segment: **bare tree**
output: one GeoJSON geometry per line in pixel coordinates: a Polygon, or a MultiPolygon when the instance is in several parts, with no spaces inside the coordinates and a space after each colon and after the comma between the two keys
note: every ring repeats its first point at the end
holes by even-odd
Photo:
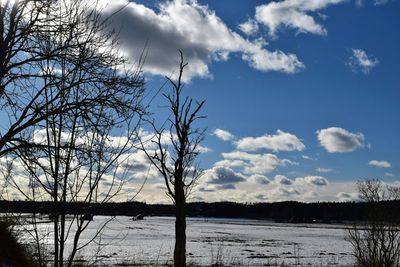
{"type": "Polygon", "coordinates": [[[21,79],[25,79],[35,74],[25,67],[32,63],[43,59],[43,55],[32,53],[36,49],[30,46],[30,39],[35,36],[39,30],[38,25],[44,23],[46,18],[41,15],[50,1],[20,0],[18,1],[1,1],[0,6],[0,97],[7,97],[10,93],[5,89],[21,79]]]}
{"type": "MultiPolygon", "coordinates": [[[[80,242],[80,236],[90,224],[90,214],[84,210],[71,212],[67,210],[67,204],[76,203],[84,203],[87,208],[90,204],[107,202],[114,198],[120,193],[125,181],[126,175],[121,164],[124,160],[125,155],[132,149],[133,130],[129,131],[129,135],[116,138],[110,135],[114,125],[106,125],[102,124],[101,131],[95,129],[92,124],[86,125],[81,115],[77,114],[73,117],[56,117],[54,121],[49,121],[49,126],[43,133],[41,143],[46,144],[46,149],[38,148],[27,151],[19,156],[31,178],[31,185],[28,192],[24,192],[24,188],[18,187],[18,183],[14,183],[29,200],[52,199],[53,234],[54,266],[72,266],[77,252],[92,242],[98,235],[102,234],[102,229],[107,222],[85,243],[80,242]],[[72,248],[66,245],[72,239],[72,248]]],[[[102,116],[92,117],[93,121],[99,123],[102,116]]],[[[38,234],[34,232],[36,241],[38,241],[38,234]]],[[[41,252],[39,248],[37,252],[39,256],[41,252]]],[[[37,247],[41,244],[37,242],[37,247]]]]}
{"type": "Polygon", "coordinates": [[[356,259],[357,266],[364,267],[388,267],[399,266],[400,254],[400,237],[398,215],[396,212],[390,209],[388,204],[392,201],[396,201],[400,199],[399,188],[390,186],[383,185],[381,181],[374,179],[357,183],[360,198],[366,202],[367,220],[364,225],[354,225],[348,229],[348,239],[353,248],[353,253],[356,259]]]}
{"type": "MultiPolygon", "coordinates": [[[[22,30],[24,38],[20,45],[10,45],[13,52],[8,61],[8,72],[3,78],[3,92],[0,98],[1,114],[5,119],[1,122],[0,135],[0,158],[18,150],[28,149],[39,144],[31,142],[34,131],[40,128],[45,128],[46,120],[59,114],[67,114],[73,111],[79,110],[80,114],[87,117],[89,122],[91,115],[99,113],[99,109],[94,107],[105,107],[113,111],[113,116],[103,116],[103,122],[115,120],[119,121],[128,119],[141,108],[138,104],[144,89],[139,67],[131,72],[124,69],[128,62],[118,49],[118,39],[113,31],[107,30],[108,24],[107,18],[103,18],[95,3],[89,4],[84,1],[76,0],[72,1],[42,1],[46,4],[37,9],[38,14],[29,16],[23,15],[25,9],[32,9],[31,1],[15,1],[15,3],[23,2],[28,4],[22,6],[14,4],[9,12],[21,14],[22,18],[17,19],[12,25],[16,23],[23,24],[33,16],[32,21],[27,31],[22,30]],[[68,97],[71,90],[79,90],[79,98],[68,97]],[[22,53],[24,59],[19,59],[22,53]],[[18,62],[13,65],[9,62],[18,62]]],[[[11,5],[8,2],[1,7],[11,5]]]]}
{"type": "Polygon", "coordinates": [[[187,63],[184,63],[183,53],[180,51],[181,59],[179,70],[179,75],[177,81],[167,78],[172,86],[172,92],[164,95],[167,100],[168,106],[171,112],[167,123],[160,129],[152,123],[156,137],[152,142],[156,144],[156,149],[153,153],[146,150],[144,145],[141,145],[149,159],[163,177],[167,188],[167,194],[172,200],[175,206],[175,217],[176,215],[175,230],[174,266],[179,267],[186,266],[186,200],[194,184],[202,173],[201,169],[196,165],[195,160],[200,153],[199,146],[204,137],[205,129],[198,128],[194,128],[194,123],[200,119],[205,117],[198,114],[206,101],[196,102],[188,96],[184,97],[182,92],[184,87],[182,81],[182,76],[187,63]],[[168,139],[170,144],[167,144],[166,139],[168,139]],[[169,129],[167,132],[165,128],[169,129]]]}
{"type": "MultiPolygon", "coordinates": [[[[113,31],[108,30],[108,18],[103,18],[95,3],[78,0],[68,1],[46,1],[33,21],[29,32],[23,32],[25,40],[18,46],[13,46],[18,55],[22,54],[26,61],[13,58],[18,64],[8,68],[6,74],[2,76],[4,91],[0,100],[3,112],[8,115],[8,124],[2,127],[0,138],[0,158],[9,157],[16,162],[21,162],[30,176],[30,188],[23,187],[18,179],[10,178],[13,186],[29,200],[53,200],[53,214],[54,266],[71,266],[77,251],[88,244],[79,244],[79,237],[89,224],[80,214],[75,214],[69,222],[66,218],[66,204],[70,202],[84,202],[88,204],[109,201],[119,193],[123,184],[123,173],[119,173],[121,160],[131,147],[132,139],[144,110],[141,102],[144,90],[144,85],[139,66],[131,72],[125,68],[129,63],[119,50],[117,37],[113,31]],[[110,137],[117,131],[124,131],[125,135],[118,142],[110,137]],[[69,250],[70,254],[66,256],[66,242],[72,235],[73,247],[69,250]]],[[[10,15],[17,23],[24,24],[30,17],[23,16],[19,21],[10,15]]],[[[14,5],[9,12],[21,12],[18,5],[14,5]]],[[[31,12],[32,5],[28,4],[22,7],[31,12]]],[[[10,22],[9,31],[13,30],[10,22]]]]}
{"type": "Polygon", "coordinates": [[[59,53],[58,49],[43,53],[43,47],[38,46],[38,40],[43,35],[45,30],[49,35],[48,27],[42,27],[52,23],[49,17],[44,15],[50,10],[49,6],[52,1],[21,0],[17,1],[0,1],[0,8],[0,116],[5,116],[2,120],[0,134],[0,157],[4,157],[13,151],[29,144],[26,140],[22,142],[21,134],[30,127],[42,121],[46,117],[40,109],[40,106],[35,103],[46,88],[35,84],[37,80],[41,80],[44,77],[38,72],[37,64],[59,53]]]}
{"type": "Polygon", "coordinates": [[[36,144],[30,142],[34,127],[41,125],[50,117],[57,114],[66,114],[79,107],[83,115],[97,110],[85,108],[101,103],[119,113],[120,118],[128,118],[133,109],[137,106],[137,97],[143,87],[143,80],[140,75],[139,67],[133,70],[125,69],[127,65],[127,58],[121,55],[118,46],[118,39],[114,31],[108,30],[108,18],[102,17],[101,12],[96,3],[81,0],[65,1],[46,1],[23,0],[19,1],[6,1],[0,5],[0,29],[3,33],[0,43],[2,47],[0,58],[1,71],[0,75],[0,104],[1,108],[0,115],[7,118],[1,122],[0,135],[0,158],[14,151],[31,147],[36,144]],[[65,97],[72,88],[79,86],[80,83],[92,86],[80,86],[81,96],[78,100],[65,97]],[[132,106],[125,105],[129,100],[134,101],[132,106]],[[49,89],[53,90],[52,94],[45,93],[49,89]],[[63,101],[62,105],[53,105],[63,101]]]}

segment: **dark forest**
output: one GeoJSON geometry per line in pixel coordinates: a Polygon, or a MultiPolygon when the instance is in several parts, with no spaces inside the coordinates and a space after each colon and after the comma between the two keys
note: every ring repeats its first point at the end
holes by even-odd
{"type": "MultiPolygon", "coordinates": [[[[327,202],[305,203],[294,201],[267,203],[251,203],[217,202],[213,203],[199,202],[187,203],[187,212],[189,217],[241,218],[252,219],[271,220],[277,222],[302,223],[343,223],[355,221],[363,221],[367,220],[368,203],[360,202],[327,202]]],[[[67,214],[115,215],[131,216],[135,216],[140,214],[144,216],[174,216],[174,205],[162,204],[148,204],[140,202],[121,202],[98,204],[78,203],[67,203],[65,208],[67,214]]],[[[61,210],[61,206],[56,206],[51,202],[15,201],[0,201],[0,212],[5,213],[26,213],[49,214],[57,214],[57,210],[61,210]]],[[[379,203],[384,210],[389,210],[393,214],[400,214],[400,201],[384,201],[379,203]]]]}

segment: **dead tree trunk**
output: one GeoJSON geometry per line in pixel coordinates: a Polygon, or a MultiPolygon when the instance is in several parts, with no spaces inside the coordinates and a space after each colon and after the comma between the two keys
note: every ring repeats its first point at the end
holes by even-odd
{"type": "Polygon", "coordinates": [[[174,263],[174,267],[186,267],[186,200],[195,182],[201,176],[202,172],[195,163],[195,159],[199,154],[199,144],[204,138],[205,129],[193,128],[194,121],[205,117],[198,114],[204,103],[204,101],[194,103],[193,99],[182,96],[182,88],[183,90],[182,77],[183,71],[186,65],[183,60],[183,56],[181,51],[181,60],[178,80],[175,82],[168,78],[173,88],[172,93],[164,95],[168,102],[168,107],[171,112],[169,120],[169,133],[164,133],[164,129],[158,129],[153,122],[151,124],[155,132],[155,136],[156,140],[152,140],[153,145],[155,143],[157,147],[156,151],[149,152],[151,148],[146,148],[146,144],[142,142],[142,147],[148,158],[164,178],[168,194],[174,202],[176,211],[174,263]],[[169,139],[170,145],[165,143],[165,135],[169,139]]]}
{"type": "Polygon", "coordinates": [[[186,200],[183,185],[183,183],[177,183],[175,186],[175,202],[176,214],[175,229],[175,233],[176,241],[175,239],[174,260],[174,267],[182,267],[186,266],[186,200]]]}

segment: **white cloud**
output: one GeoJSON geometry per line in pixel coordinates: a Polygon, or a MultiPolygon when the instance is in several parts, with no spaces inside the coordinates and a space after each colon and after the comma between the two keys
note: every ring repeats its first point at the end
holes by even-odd
{"type": "Polygon", "coordinates": [[[364,74],[368,74],[379,62],[380,61],[376,58],[372,56],[368,56],[364,50],[360,49],[352,49],[352,55],[349,60],[348,65],[355,71],[360,71],[364,73],[364,74]]]}
{"type": "Polygon", "coordinates": [[[269,149],[275,151],[275,152],[280,151],[301,151],[305,149],[305,145],[295,135],[279,130],[278,129],[275,135],[266,135],[258,137],[246,137],[239,140],[236,143],[237,148],[241,150],[252,151],[263,149],[269,149]]]}
{"type": "MultiPolygon", "coordinates": [[[[276,155],[272,154],[254,154],[245,152],[237,151],[226,153],[221,153],[225,160],[241,161],[243,168],[244,173],[253,174],[259,174],[268,173],[274,170],[279,166],[284,166],[289,164],[294,165],[298,163],[285,159],[279,159],[276,155]]],[[[215,164],[218,165],[218,162],[215,164]]]]}
{"type": "Polygon", "coordinates": [[[248,181],[252,182],[253,183],[258,184],[265,185],[270,183],[270,181],[266,176],[258,174],[253,174],[255,175],[251,175],[248,179],[248,181]]]}
{"type": "Polygon", "coordinates": [[[312,157],[305,155],[300,156],[304,159],[309,160],[314,160],[312,157]]]}
{"type": "Polygon", "coordinates": [[[291,199],[293,196],[298,197],[300,194],[301,193],[297,190],[293,188],[290,188],[278,187],[272,190],[271,189],[271,194],[280,201],[287,199],[291,199]]]}
{"type": "MultiPolygon", "coordinates": [[[[152,169],[153,170],[151,163],[144,152],[142,151],[134,151],[136,152],[122,154],[118,162],[118,168],[117,172],[121,173],[125,172],[129,172],[133,173],[136,177],[146,177],[147,173],[152,169]]],[[[154,174],[158,174],[157,170],[154,174]]]]}
{"type": "Polygon", "coordinates": [[[214,166],[219,166],[231,168],[242,168],[246,166],[247,165],[246,162],[240,159],[236,159],[232,160],[233,159],[229,159],[227,160],[223,160],[215,162],[214,166]]]}
{"type": "Polygon", "coordinates": [[[351,152],[358,148],[362,147],[363,145],[364,138],[363,134],[359,133],[352,133],[343,128],[333,127],[322,129],[317,131],[318,138],[320,145],[324,147],[329,153],[336,153],[351,152]]]}
{"type": "Polygon", "coordinates": [[[244,175],[235,172],[231,169],[226,167],[222,167],[218,166],[204,172],[203,178],[207,185],[211,185],[214,187],[208,189],[208,190],[212,190],[212,188],[218,189],[234,189],[236,183],[243,182],[246,180],[244,175]]]}
{"type": "Polygon", "coordinates": [[[372,166],[379,168],[391,168],[391,164],[389,162],[382,160],[372,160],[367,163],[371,166],[372,166]]]}
{"type": "Polygon", "coordinates": [[[302,196],[304,200],[313,201],[319,197],[320,197],[319,193],[314,191],[308,191],[306,192],[305,192],[302,196]]]}
{"type": "Polygon", "coordinates": [[[276,183],[280,185],[289,185],[293,184],[293,181],[287,178],[286,176],[282,175],[276,175],[274,178],[275,183],[276,183]]]}
{"type": "Polygon", "coordinates": [[[234,139],[234,135],[229,132],[228,131],[217,128],[218,129],[214,130],[213,135],[220,139],[224,141],[229,141],[233,139],[234,139]]]}
{"type": "Polygon", "coordinates": [[[394,174],[392,173],[385,173],[385,176],[390,177],[394,177],[394,174]]]}
{"type": "Polygon", "coordinates": [[[294,73],[304,68],[305,68],[304,64],[298,60],[297,56],[293,54],[286,54],[281,51],[277,51],[271,52],[261,48],[260,44],[248,48],[249,52],[242,55],[243,60],[248,61],[248,62],[252,68],[262,71],[275,71],[289,73],[294,73]]]}
{"type": "Polygon", "coordinates": [[[317,168],[316,171],[322,173],[332,172],[333,170],[334,169],[326,168],[317,168]]]}
{"type": "Polygon", "coordinates": [[[249,19],[249,20],[245,22],[240,24],[239,27],[240,30],[247,35],[254,35],[259,29],[258,25],[256,21],[252,19],[249,19]]]}
{"type": "Polygon", "coordinates": [[[354,192],[353,193],[339,192],[336,196],[336,197],[340,202],[344,202],[355,201],[359,200],[359,196],[358,193],[354,192]]]}
{"type": "Polygon", "coordinates": [[[328,184],[328,180],[324,177],[320,176],[304,176],[306,177],[300,177],[295,179],[296,183],[304,184],[305,183],[312,185],[319,186],[325,186],[328,184]]]}
{"type": "Polygon", "coordinates": [[[208,153],[213,151],[211,148],[200,145],[198,145],[197,150],[201,153],[208,153]]]}
{"type": "MultiPolygon", "coordinates": [[[[348,200],[357,200],[358,198],[356,182],[332,182],[322,186],[317,186],[314,184],[306,182],[303,178],[300,183],[298,179],[290,180],[294,182],[289,185],[283,185],[275,182],[274,180],[268,184],[261,185],[254,182],[252,179],[246,178],[246,181],[231,184],[229,190],[223,190],[216,185],[212,184],[206,186],[200,183],[205,181],[201,178],[199,186],[194,189],[194,198],[201,197],[207,201],[223,201],[254,202],[263,201],[267,200],[271,202],[280,201],[287,201],[292,200],[309,202],[322,201],[329,201],[348,200]],[[345,193],[349,195],[339,194],[342,192],[356,192],[354,193],[345,193]]],[[[164,194],[158,194],[159,198],[164,194]]]]}
{"type": "Polygon", "coordinates": [[[320,23],[319,24],[310,13],[317,12],[324,9],[329,6],[344,2],[347,0],[286,0],[277,2],[275,1],[265,4],[256,7],[255,20],[263,24],[268,27],[271,35],[275,35],[277,30],[282,26],[294,29],[302,33],[309,33],[321,35],[326,35],[327,31],[320,23]]]}
{"type": "Polygon", "coordinates": [[[293,73],[305,67],[294,54],[287,54],[279,50],[270,51],[265,48],[265,42],[250,41],[231,29],[207,6],[200,4],[196,1],[176,0],[164,2],[158,6],[157,10],[138,3],[121,0],[115,3],[111,2],[103,11],[106,16],[125,6],[125,8],[118,12],[118,16],[113,17],[111,27],[118,29],[123,49],[128,56],[134,60],[138,60],[142,53],[142,48],[147,47],[146,56],[143,70],[156,75],[171,75],[171,71],[177,68],[179,60],[178,50],[182,50],[189,64],[183,78],[187,81],[195,77],[210,77],[209,64],[214,61],[226,61],[231,53],[239,53],[250,66],[261,71],[277,71],[289,73],[293,73]]]}

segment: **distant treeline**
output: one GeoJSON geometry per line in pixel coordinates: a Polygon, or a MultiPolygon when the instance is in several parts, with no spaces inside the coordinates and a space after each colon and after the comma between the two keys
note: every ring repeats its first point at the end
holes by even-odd
{"type": "MultiPolygon", "coordinates": [[[[368,203],[352,202],[328,202],[306,203],[291,201],[286,202],[266,203],[248,203],[218,202],[214,203],[196,202],[187,204],[187,213],[189,217],[241,218],[273,220],[279,222],[290,222],[297,223],[308,222],[338,223],[346,221],[365,221],[368,217],[368,203]]],[[[68,203],[64,206],[60,205],[56,205],[52,202],[16,201],[6,201],[0,201],[0,213],[29,213],[56,214],[64,209],[66,214],[85,214],[89,213],[95,215],[119,215],[134,216],[140,214],[147,216],[174,216],[174,206],[161,204],[148,204],[140,202],[105,203],[101,204],[73,203],[68,203]]],[[[395,219],[400,221],[400,201],[388,201],[378,203],[374,208],[384,209],[392,214],[397,214],[395,219]]]]}

